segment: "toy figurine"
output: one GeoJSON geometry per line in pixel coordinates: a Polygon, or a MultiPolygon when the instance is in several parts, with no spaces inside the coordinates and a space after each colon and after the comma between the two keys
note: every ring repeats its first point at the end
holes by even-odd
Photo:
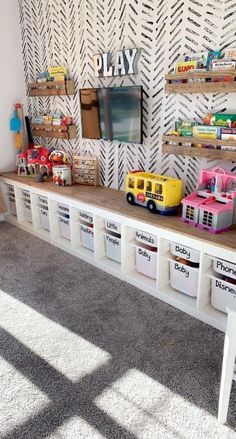
{"type": "Polygon", "coordinates": [[[52,170],[54,166],[63,165],[68,161],[67,157],[64,151],[58,150],[53,149],[52,151],[39,145],[32,147],[25,152],[17,153],[17,163],[18,175],[31,175],[42,174],[52,177],[52,170]]]}
{"type": "Polygon", "coordinates": [[[126,179],[126,199],[129,204],[136,204],[147,207],[153,213],[157,212],[164,215],[170,215],[176,213],[180,204],[182,195],[182,180],[179,179],[137,170],[139,171],[133,171],[128,173],[126,179]]]}

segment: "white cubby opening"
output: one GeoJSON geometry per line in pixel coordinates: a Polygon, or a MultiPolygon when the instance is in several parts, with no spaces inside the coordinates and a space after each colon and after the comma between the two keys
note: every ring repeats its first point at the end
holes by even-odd
{"type": "Polygon", "coordinates": [[[115,233],[111,230],[112,228],[111,224],[117,225],[117,230],[121,231],[121,225],[116,223],[113,221],[105,219],[99,216],[96,216],[94,221],[95,241],[95,255],[96,259],[100,265],[104,267],[108,272],[115,272],[119,277],[121,274],[121,234],[115,233]],[[110,228],[107,230],[107,224],[110,224],[110,228]]]}
{"type": "Polygon", "coordinates": [[[72,247],[75,253],[89,260],[94,260],[94,222],[93,215],[88,212],[81,210],[82,209],[72,207],[70,211],[70,220],[71,231],[72,247]]]}
{"type": "Polygon", "coordinates": [[[186,306],[192,308],[197,308],[197,301],[199,282],[199,274],[200,268],[194,268],[176,261],[177,254],[174,254],[173,245],[179,245],[182,249],[183,246],[177,242],[173,242],[162,238],[159,241],[159,245],[158,282],[158,290],[168,296],[170,301],[174,305],[178,305],[182,303],[186,306]],[[194,293],[190,288],[194,285],[194,293]],[[196,280],[196,286],[194,284],[196,280]]]}
{"type": "Polygon", "coordinates": [[[124,246],[125,244],[125,254],[124,269],[125,275],[134,285],[136,280],[138,284],[141,288],[145,285],[150,289],[152,294],[157,295],[157,270],[158,248],[156,252],[157,240],[157,236],[152,235],[147,232],[131,227],[127,227],[126,229],[124,246]],[[147,237],[153,237],[153,246],[147,245],[147,237]],[[144,238],[137,240],[137,233],[144,238]]]}

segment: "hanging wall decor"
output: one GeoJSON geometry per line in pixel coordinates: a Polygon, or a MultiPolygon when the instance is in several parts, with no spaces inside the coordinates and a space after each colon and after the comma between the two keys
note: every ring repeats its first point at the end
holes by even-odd
{"type": "Polygon", "coordinates": [[[93,58],[94,58],[94,69],[95,77],[104,77],[121,76],[126,75],[137,74],[137,64],[140,52],[141,49],[133,48],[131,49],[119,50],[113,54],[107,53],[99,54],[95,54],[93,58]]]}

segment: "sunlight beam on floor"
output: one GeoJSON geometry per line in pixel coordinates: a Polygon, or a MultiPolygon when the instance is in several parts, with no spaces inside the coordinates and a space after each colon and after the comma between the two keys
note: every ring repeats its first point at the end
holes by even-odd
{"type": "Polygon", "coordinates": [[[70,380],[74,382],[95,371],[96,369],[105,364],[111,359],[111,355],[88,341],[57,323],[47,318],[33,309],[0,290],[0,326],[23,344],[33,352],[50,364],[54,368],[65,376],[70,380]]]}
{"type": "Polygon", "coordinates": [[[67,421],[61,426],[53,433],[46,439],[75,439],[79,438],[90,439],[104,439],[104,436],[99,433],[98,431],[82,418],[78,416],[74,416],[67,421]]]}
{"type": "Polygon", "coordinates": [[[25,422],[31,417],[36,415],[41,410],[50,402],[50,399],[30,381],[10,364],[2,358],[0,358],[0,430],[1,434],[5,434],[25,422]]]}
{"type": "MultiPolygon", "coordinates": [[[[194,437],[208,437],[209,433],[209,425],[206,423],[209,418],[209,414],[178,394],[173,392],[165,386],[161,384],[139,370],[134,369],[130,369],[124,376],[112,384],[109,388],[104,390],[94,401],[97,407],[104,412],[120,425],[125,428],[139,439],[164,438],[173,439],[190,439],[190,431],[194,437]],[[196,422],[199,417],[199,423],[196,422]]],[[[221,432],[223,438],[231,439],[235,438],[235,432],[230,429],[215,422],[211,424],[211,438],[218,437],[221,432]]]]}

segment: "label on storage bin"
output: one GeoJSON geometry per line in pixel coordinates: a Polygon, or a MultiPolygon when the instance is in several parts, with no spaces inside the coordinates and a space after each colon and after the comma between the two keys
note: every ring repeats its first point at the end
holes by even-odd
{"type": "Polygon", "coordinates": [[[114,247],[116,246],[120,246],[120,240],[115,237],[110,235],[106,235],[106,241],[107,241],[113,245],[114,247]]]}
{"type": "Polygon", "coordinates": [[[86,226],[81,225],[80,228],[81,226],[81,231],[82,231],[87,234],[92,236],[93,238],[94,234],[93,229],[90,228],[86,226]]]}
{"type": "Polygon", "coordinates": [[[26,198],[30,199],[30,195],[29,191],[22,190],[22,195],[26,198]]]}
{"type": "Polygon", "coordinates": [[[9,201],[13,202],[14,204],[15,202],[15,198],[11,196],[9,196],[9,201]]]}
{"type": "Polygon", "coordinates": [[[39,196],[38,199],[39,203],[43,204],[47,206],[48,205],[48,201],[46,197],[43,197],[39,196]]]}
{"type": "Polygon", "coordinates": [[[14,186],[10,185],[8,185],[8,191],[12,193],[13,196],[14,193],[14,186]]]}
{"type": "Polygon", "coordinates": [[[41,215],[48,216],[48,211],[45,209],[40,209],[41,215]]]}
{"type": "Polygon", "coordinates": [[[234,309],[236,309],[236,285],[232,284],[231,283],[219,278],[212,277],[212,288],[211,301],[213,306],[217,309],[224,312],[227,312],[227,307],[234,309]]]}
{"type": "Polygon", "coordinates": [[[119,233],[121,232],[121,225],[113,221],[107,220],[105,220],[105,227],[109,230],[119,233]]]}
{"type": "Polygon", "coordinates": [[[31,210],[31,205],[28,203],[24,203],[25,208],[31,210]]]}
{"type": "Polygon", "coordinates": [[[65,223],[63,224],[69,225],[69,220],[66,219],[62,217],[59,217],[59,222],[61,223],[65,223]]]}
{"type": "Polygon", "coordinates": [[[175,289],[190,296],[195,297],[197,296],[198,285],[199,275],[199,270],[196,268],[178,262],[170,259],[170,285],[175,289]]]}
{"type": "Polygon", "coordinates": [[[213,268],[215,271],[220,273],[231,278],[236,279],[236,265],[226,261],[218,259],[215,259],[213,262],[213,268]]]}
{"type": "Polygon", "coordinates": [[[182,273],[182,274],[185,278],[189,278],[190,274],[190,272],[188,268],[188,266],[182,265],[181,265],[177,262],[175,262],[174,265],[174,270],[178,271],[178,272],[182,273]]]}
{"type": "Polygon", "coordinates": [[[152,235],[145,232],[140,231],[136,230],[135,232],[135,236],[136,240],[137,240],[144,243],[154,247],[158,246],[157,245],[157,237],[152,235]]]}
{"type": "Polygon", "coordinates": [[[93,222],[93,215],[89,213],[84,211],[80,211],[79,214],[80,218],[84,221],[88,222],[92,224],[93,222]]]}
{"type": "Polygon", "coordinates": [[[215,279],[215,284],[216,288],[224,292],[231,294],[235,297],[236,297],[236,286],[232,285],[228,282],[224,281],[220,279],[215,279]]]}
{"type": "Polygon", "coordinates": [[[63,204],[58,204],[58,209],[61,211],[65,212],[69,212],[69,207],[63,204]]]}
{"type": "Polygon", "coordinates": [[[172,243],[171,246],[171,253],[177,256],[181,256],[183,258],[192,262],[199,263],[200,259],[200,255],[198,251],[192,249],[181,245],[176,243],[172,243]]]}

